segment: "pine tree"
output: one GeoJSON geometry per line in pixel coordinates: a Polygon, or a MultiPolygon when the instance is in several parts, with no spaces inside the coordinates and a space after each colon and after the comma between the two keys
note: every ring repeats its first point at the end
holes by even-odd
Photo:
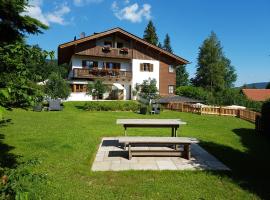
{"type": "Polygon", "coordinates": [[[144,40],[154,45],[157,45],[158,43],[158,37],[156,31],[156,29],[152,21],[153,20],[150,20],[146,28],[145,29],[143,37],[144,40]]]}
{"type": "Polygon", "coordinates": [[[47,29],[48,27],[36,19],[30,17],[22,14],[25,10],[26,7],[29,6],[27,0],[13,1],[15,0],[0,0],[0,36],[1,34],[0,40],[0,44],[4,42],[7,43],[12,43],[17,40],[18,42],[18,40],[22,41],[25,34],[33,34],[42,33],[42,29],[47,29]]]}
{"type": "Polygon", "coordinates": [[[160,48],[163,48],[162,44],[159,42],[157,46],[160,48]]]}
{"type": "Polygon", "coordinates": [[[236,79],[236,75],[234,69],[230,64],[230,60],[226,58],[224,54],[219,40],[214,32],[211,32],[210,36],[206,39],[204,41],[202,45],[199,49],[199,53],[198,60],[196,75],[192,81],[195,86],[200,86],[209,90],[212,91],[223,89],[226,87],[230,87],[236,79]],[[230,80],[226,80],[229,76],[230,80]]]}
{"type": "Polygon", "coordinates": [[[184,65],[180,65],[182,66],[177,66],[176,69],[176,87],[183,86],[187,86],[189,83],[189,78],[188,80],[189,75],[187,71],[186,70],[186,66],[184,65]]]}
{"type": "Polygon", "coordinates": [[[163,49],[171,53],[173,52],[170,42],[170,38],[168,34],[166,34],[164,41],[163,49]]]}

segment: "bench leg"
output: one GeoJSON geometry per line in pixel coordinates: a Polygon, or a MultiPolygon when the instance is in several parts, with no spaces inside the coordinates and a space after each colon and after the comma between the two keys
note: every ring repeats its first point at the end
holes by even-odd
{"type": "Polygon", "coordinates": [[[128,159],[131,160],[132,159],[131,146],[129,143],[128,148],[128,159]]]}
{"type": "Polygon", "coordinates": [[[190,158],[190,144],[184,144],[184,157],[189,160],[190,158]]]}

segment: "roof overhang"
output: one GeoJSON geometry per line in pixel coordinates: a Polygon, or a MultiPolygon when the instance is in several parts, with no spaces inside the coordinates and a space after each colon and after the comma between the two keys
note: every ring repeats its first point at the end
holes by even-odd
{"type": "Polygon", "coordinates": [[[183,64],[187,64],[191,63],[187,60],[181,57],[167,51],[144,40],[139,37],[128,32],[120,28],[115,28],[103,32],[94,34],[80,39],[61,44],[58,47],[58,63],[61,64],[66,62],[66,63],[70,61],[71,55],[69,56],[65,55],[64,56],[65,52],[73,55],[75,46],[81,43],[92,40],[100,38],[105,37],[111,34],[117,33],[121,34],[138,42],[145,45],[149,48],[151,48],[157,51],[161,54],[163,54],[170,57],[174,59],[179,63],[183,64]]]}

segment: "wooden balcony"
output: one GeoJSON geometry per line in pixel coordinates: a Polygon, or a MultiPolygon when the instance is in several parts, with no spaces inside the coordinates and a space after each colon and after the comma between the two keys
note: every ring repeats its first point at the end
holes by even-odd
{"type": "Polygon", "coordinates": [[[115,58],[128,59],[132,59],[132,49],[125,48],[121,49],[117,48],[108,48],[100,46],[95,46],[95,47],[87,49],[86,50],[77,52],[76,54],[79,55],[95,56],[102,57],[115,58]]]}
{"type": "Polygon", "coordinates": [[[126,78],[131,79],[132,77],[132,72],[130,71],[121,71],[118,69],[99,69],[96,68],[92,69],[73,69],[73,78],[86,78],[90,79],[99,78],[126,78]]]}

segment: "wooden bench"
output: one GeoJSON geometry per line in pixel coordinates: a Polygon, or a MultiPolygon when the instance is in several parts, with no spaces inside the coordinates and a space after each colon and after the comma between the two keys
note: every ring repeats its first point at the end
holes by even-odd
{"type": "Polygon", "coordinates": [[[132,159],[132,156],[182,156],[187,159],[189,160],[190,158],[190,145],[193,143],[198,143],[198,140],[194,138],[180,137],[121,137],[118,139],[120,144],[124,144],[125,150],[127,145],[128,149],[128,160],[132,159]],[[178,145],[182,145],[184,146],[183,151],[179,148],[179,149],[175,148],[171,148],[167,150],[159,149],[161,150],[144,150],[132,149],[132,146],[146,146],[148,147],[152,145],[163,146],[172,146],[176,147],[178,145]]]}

